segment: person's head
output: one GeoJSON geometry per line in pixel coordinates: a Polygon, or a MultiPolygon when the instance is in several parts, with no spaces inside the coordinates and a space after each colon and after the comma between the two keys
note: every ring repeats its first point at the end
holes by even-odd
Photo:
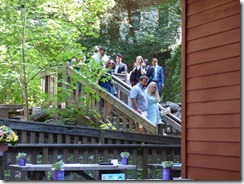
{"type": "Polygon", "coordinates": [[[142,56],[137,56],[136,59],[136,64],[137,66],[141,66],[143,62],[143,60],[142,56]]]}
{"type": "Polygon", "coordinates": [[[139,79],[139,83],[144,87],[146,87],[148,83],[149,78],[145,75],[142,75],[139,79]]]}
{"type": "Polygon", "coordinates": [[[152,61],[152,65],[155,66],[158,64],[158,59],[157,58],[153,58],[152,61]]]}
{"type": "Polygon", "coordinates": [[[146,59],[145,57],[144,62],[145,66],[148,66],[149,64],[147,57],[146,59]]]}
{"type": "Polygon", "coordinates": [[[122,61],[122,54],[118,53],[117,55],[116,53],[115,60],[117,63],[118,63],[122,61]]]}
{"type": "Polygon", "coordinates": [[[154,95],[159,103],[160,99],[160,97],[158,91],[157,83],[152,81],[152,82],[149,83],[146,89],[146,93],[150,95],[154,95]]]}
{"type": "Polygon", "coordinates": [[[106,52],[107,49],[103,46],[102,45],[99,49],[99,53],[103,56],[106,52]]]}
{"type": "Polygon", "coordinates": [[[106,62],[105,67],[106,68],[108,68],[113,69],[115,66],[115,62],[112,60],[110,60],[106,62]]]}

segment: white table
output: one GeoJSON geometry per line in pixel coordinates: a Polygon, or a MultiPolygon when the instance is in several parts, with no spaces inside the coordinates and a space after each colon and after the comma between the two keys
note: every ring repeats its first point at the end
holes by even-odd
{"type": "MultiPolygon", "coordinates": [[[[86,173],[83,171],[92,171],[96,170],[99,171],[118,170],[136,170],[136,165],[120,165],[122,164],[114,165],[108,165],[90,164],[64,164],[64,170],[66,174],[71,173],[69,172],[77,173],[83,176],[85,179],[90,180],[94,180],[96,179],[90,176],[86,173]]],[[[45,171],[51,171],[51,168],[52,164],[26,164],[26,166],[21,166],[14,164],[10,164],[9,166],[10,170],[15,170],[23,172],[27,172],[27,176],[32,180],[37,180],[42,179],[45,175],[45,171]]]]}

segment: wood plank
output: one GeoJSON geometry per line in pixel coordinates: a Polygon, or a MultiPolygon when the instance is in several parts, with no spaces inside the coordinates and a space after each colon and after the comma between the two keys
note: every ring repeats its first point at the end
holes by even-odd
{"type": "Polygon", "coordinates": [[[39,139],[38,143],[44,143],[45,142],[44,137],[45,139],[44,133],[40,132],[39,133],[39,139]]]}
{"type": "MultiPolygon", "coordinates": [[[[22,132],[28,132],[28,133],[33,131],[42,132],[48,132],[48,136],[44,136],[47,138],[47,143],[53,143],[53,141],[57,141],[57,134],[62,134],[62,136],[64,131],[67,135],[75,135],[74,138],[74,142],[79,144],[86,143],[88,137],[95,137],[99,138],[101,129],[97,128],[91,128],[72,126],[63,125],[45,124],[37,122],[22,121],[14,120],[16,121],[11,121],[4,123],[9,125],[13,130],[17,132],[21,140],[21,136],[22,132]],[[51,132],[53,131],[54,133],[51,132]],[[84,137],[84,142],[83,140],[84,137]]],[[[104,132],[104,138],[109,139],[109,138],[117,140],[117,139],[122,140],[126,140],[130,141],[133,140],[139,143],[143,142],[159,144],[179,144],[180,142],[180,137],[176,137],[168,136],[167,137],[160,135],[149,135],[136,133],[119,131],[111,130],[103,130],[104,132]]]]}
{"type": "Polygon", "coordinates": [[[228,72],[241,70],[240,69],[241,60],[239,56],[237,57],[229,58],[215,61],[202,63],[200,64],[195,65],[191,65],[187,67],[187,77],[189,78],[202,76],[215,74],[228,72]]]}
{"type": "Polygon", "coordinates": [[[232,86],[222,87],[217,88],[203,89],[199,90],[195,90],[189,91],[187,97],[187,101],[188,103],[203,102],[214,101],[221,100],[225,100],[240,99],[240,85],[236,85],[232,86]]]}
{"type": "Polygon", "coordinates": [[[240,108],[241,104],[239,99],[237,100],[233,100],[219,101],[215,101],[196,103],[192,103],[187,106],[187,115],[201,115],[220,114],[225,114],[240,113],[240,108]]]}
{"type": "Polygon", "coordinates": [[[193,3],[197,1],[198,0],[187,0],[187,4],[193,3]]]}
{"type": "Polygon", "coordinates": [[[223,0],[219,1],[207,0],[199,0],[201,1],[197,0],[199,1],[195,1],[195,3],[192,3],[188,5],[188,11],[187,15],[189,16],[200,12],[205,11],[209,9],[215,8],[230,2],[234,1],[236,0],[223,0]]]}
{"type": "Polygon", "coordinates": [[[20,139],[21,143],[27,143],[27,131],[21,131],[21,138],[20,139]]]}
{"type": "Polygon", "coordinates": [[[240,16],[241,18],[240,14],[235,14],[235,15],[228,17],[227,18],[218,20],[208,23],[194,27],[191,28],[187,30],[187,39],[188,41],[215,34],[223,32],[230,30],[239,28],[240,30],[240,21],[241,23],[240,16]]]}
{"type": "Polygon", "coordinates": [[[71,143],[71,136],[69,135],[65,135],[65,143],[67,144],[71,143]]]}
{"type": "Polygon", "coordinates": [[[190,128],[240,128],[241,121],[240,119],[240,115],[239,113],[237,114],[226,114],[208,115],[189,116],[187,116],[187,127],[190,128]]]}
{"type": "Polygon", "coordinates": [[[52,164],[58,161],[58,149],[49,149],[49,152],[52,157],[51,164],[52,164]]]}
{"type": "Polygon", "coordinates": [[[241,36],[239,27],[236,29],[230,30],[225,32],[219,33],[212,35],[211,35],[197,39],[190,41],[188,41],[187,48],[187,53],[190,53],[207,49],[217,47],[234,43],[239,42],[240,42],[240,36],[241,36]]]}
{"type": "Polygon", "coordinates": [[[240,157],[241,150],[240,149],[240,143],[236,143],[214,142],[205,142],[196,141],[192,142],[188,142],[187,150],[188,154],[194,154],[207,155],[226,156],[240,157]]]}
{"type": "Polygon", "coordinates": [[[31,133],[30,131],[30,138],[31,136],[30,143],[36,143],[36,132],[32,131],[31,133]]]}
{"type": "MultiPolygon", "coordinates": [[[[157,152],[156,151],[158,150],[154,149],[152,151],[152,156],[151,154],[152,159],[151,159],[150,163],[157,163],[157,152]]],[[[154,169],[151,169],[152,179],[156,179],[156,168],[152,168],[154,169]]]]}
{"type": "Polygon", "coordinates": [[[188,164],[189,166],[200,167],[216,169],[234,171],[240,171],[240,166],[241,162],[240,161],[240,157],[231,157],[221,156],[217,156],[201,155],[189,154],[188,157],[188,164]]]}
{"type": "Polygon", "coordinates": [[[63,139],[62,134],[57,134],[57,143],[63,143],[62,137],[63,139]]]}
{"type": "Polygon", "coordinates": [[[54,141],[53,142],[54,138],[53,139],[54,135],[55,134],[49,133],[48,134],[47,138],[48,136],[48,142],[46,143],[53,143],[54,141]]]}
{"type": "Polygon", "coordinates": [[[188,89],[186,90],[196,90],[200,89],[213,88],[229,86],[236,85],[240,85],[240,71],[235,71],[233,72],[223,73],[219,74],[206,76],[194,78],[188,79],[188,89]]]}
{"type": "Polygon", "coordinates": [[[240,172],[238,171],[230,171],[222,170],[212,169],[206,168],[208,169],[203,168],[193,167],[188,167],[187,179],[188,178],[193,178],[196,180],[203,180],[207,181],[220,180],[226,181],[227,180],[232,180],[233,183],[233,180],[241,180],[240,172]]]}
{"type": "Polygon", "coordinates": [[[193,53],[187,54],[187,66],[203,63],[213,61],[229,58],[234,57],[239,57],[240,55],[240,43],[235,43],[231,44],[219,47],[213,48],[208,49],[200,51],[193,53]]]}
{"type": "Polygon", "coordinates": [[[227,142],[233,142],[240,143],[240,129],[238,128],[213,128],[209,129],[187,129],[188,133],[187,136],[187,140],[190,141],[204,141],[227,142]]]}
{"type": "Polygon", "coordinates": [[[35,131],[39,130],[41,132],[54,133],[61,134],[64,132],[66,132],[66,134],[73,135],[84,135],[88,136],[93,137],[99,136],[99,131],[100,129],[81,127],[66,125],[50,124],[39,122],[24,121],[14,120],[16,121],[11,120],[11,123],[15,129],[27,131],[31,131],[35,130],[35,131]]]}
{"type": "Polygon", "coordinates": [[[182,113],[181,111],[182,115],[181,121],[182,119],[181,135],[181,139],[182,139],[181,143],[182,147],[181,150],[182,170],[181,175],[182,177],[186,177],[187,172],[186,165],[187,161],[186,158],[186,146],[187,142],[186,137],[187,134],[186,129],[186,104],[186,88],[187,85],[186,80],[186,69],[187,63],[188,61],[186,60],[187,56],[186,50],[187,40],[187,28],[186,30],[187,24],[187,5],[188,7],[187,2],[189,2],[189,0],[183,0],[182,3],[182,41],[181,60],[181,84],[182,88],[181,90],[182,92],[181,97],[182,113]]]}
{"type": "Polygon", "coordinates": [[[206,11],[201,12],[197,14],[191,15],[193,16],[188,16],[188,21],[187,28],[189,28],[193,27],[207,23],[221,19],[240,13],[240,6],[239,1],[237,4],[237,1],[232,1],[232,2],[210,9],[206,11]]]}

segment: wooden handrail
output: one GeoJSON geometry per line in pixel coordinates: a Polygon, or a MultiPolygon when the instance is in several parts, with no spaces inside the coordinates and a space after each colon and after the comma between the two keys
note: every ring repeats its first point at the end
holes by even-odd
{"type": "Polygon", "coordinates": [[[15,146],[9,145],[9,147],[20,148],[26,147],[35,148],[43,147],[43,148],[47,147],[58,148],[60,147],[65,148],[75,148],[73,147],[82,148],[162,148],[166,149],[175,148],[181,148],[181,145],[174,145],[156,144],[143,144],[145,145],[139,144],[26,144],[22,143],[15,146]]]}
{"type": "MultiPolygon", "coordinates": [[[[169,124],[180,132],[181,132],[181,119],[180,119],[171,113],[170,112],[166,114],[163,114],[162,116],[163,120],[164,120],[169,124]]],[[[114,75],[112,77],[115,82],[115,84],[116,88],[120,90],[129,97],[130,93],[131,86],[126,83],[114,75]]],[[[163,111],[167,110],[161,106],[161,104],[158,104],[159,109],[163,111]]]]}
{"type": "Polygon", "coordinates": [[[134,121],[139,123],[144,127],[150,132],[154,134],[157,134],[157,127],[153,124],[147,119],[141,116],[138,112],[131,108],[126,104],[124,103],[114,96],[108,93],[102,88],[96,84],[97,83],[92,82],[83,75],[75,70],[73,70],[73,67],[69,66],[66,71],[68,75],[72,75],[75,71],[78,76],[79,74],[79,81],[86,86],[91,88],[95,93],[101,97],[106,101],[110,103],[113,107],[115,107],[128,116],[134,120],[134,121]]]}

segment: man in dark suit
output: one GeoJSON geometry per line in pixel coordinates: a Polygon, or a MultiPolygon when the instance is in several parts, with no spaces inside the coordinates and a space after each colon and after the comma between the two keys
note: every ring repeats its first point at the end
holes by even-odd
{"type": "Polygon", "coordinates": [[[154,67],[152,66],[148,66],[146,73],[146,75],[149,79],[148,85],[153,79],[154,75],[154,67]]]}
{"type": "Polygon", "coordinates": [[[158,91],[161,98],[162,95],[162,90],[164,86],[164,72],[163,67],[159,66],[158,64],[158,60],[157,58],[153,58],[152,61],[152,66],[150,66],[148,70],[146,75],[148,76],[150,82],[153,81],[157,83],[158,89],[158,91]]]}
{"type": "Polygon", "coordinates": [[[114,73],[126,73],[127,75],[127,65],[124,63],[122,63],[122,56],[119,52],[118,55],[117,53],[115,57],[116,65],[114,73]]]}

